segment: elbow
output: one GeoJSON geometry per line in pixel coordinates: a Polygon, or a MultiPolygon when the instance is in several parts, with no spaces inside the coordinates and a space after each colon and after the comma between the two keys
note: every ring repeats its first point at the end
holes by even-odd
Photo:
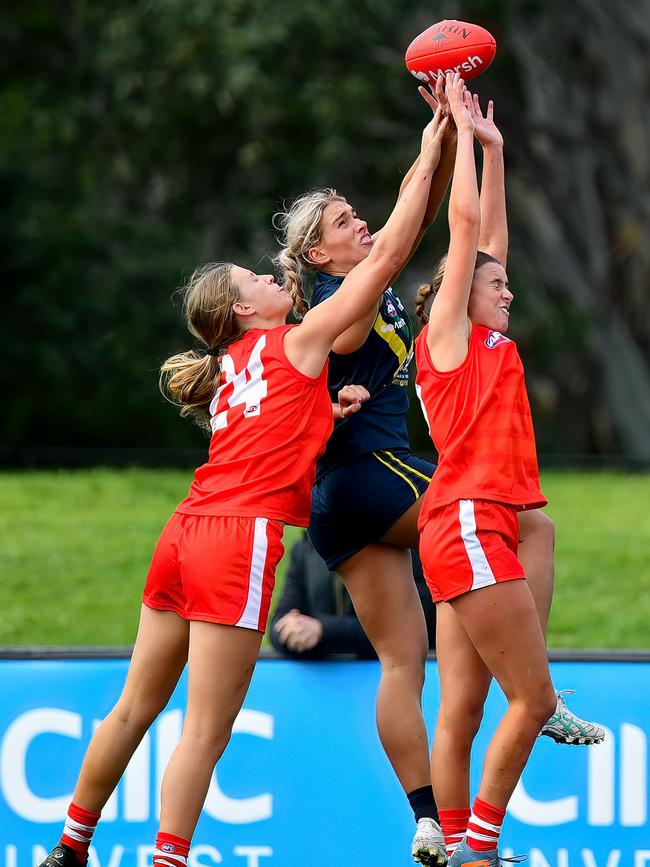
{"type": "Polygon", "coordinates": [[[410,252],[410,248],[407,250],[379,241],[373,248],[371,255],[378,267],[386,271],[387,274],[391,275],[399,271],[403,266],[410,252]]]}
{"type": "Polygon", "coordinates": [[[480,212],[477,208],[468,206],[464,207],[458,207],[450,210],[449,219],[450,230],[455,231],[459,230],[469,233],[479,232],[481,223],[480,212]]]}

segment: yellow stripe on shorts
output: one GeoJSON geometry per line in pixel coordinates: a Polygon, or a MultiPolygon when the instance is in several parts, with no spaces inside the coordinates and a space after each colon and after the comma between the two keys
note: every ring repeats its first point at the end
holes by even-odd
{"type": "Polygon", "coordinates": [[[406,464],[397,458],[388,450],[384,450],[389,457],[410,472],[422,479],[430,483],[432,478],[410,466],[406,464]]]}
{"type": "Polygon", "coordinates": [[[376,458],[378,460],[387,467],[393,472],[402,478],[412,489],[415,495],[416,499],[420,497],[420,493],[414,483],[405,475],[401,472],[395,467],[378,455],[377,452],[371,452],[376,458]]]}

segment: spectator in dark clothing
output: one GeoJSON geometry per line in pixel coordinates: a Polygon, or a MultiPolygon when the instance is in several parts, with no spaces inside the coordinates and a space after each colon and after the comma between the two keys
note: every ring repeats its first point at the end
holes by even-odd
{"type": "MultiPolygon", "coordinates": [[[[283,591],[271,624],[270,639],[275,649],[282,654],[302,658],[318,658],[331,654],[353,654],[362,658],[376,658],[375,653],[356,616],[349,596],[338,574],[329,570],[310,542],[305,533],[292,548],[283,591]]],[[[430,648],[435,647],[435,608],[423,577],[418,552],[412,551],[414,576],[425,614],[430,648]]]]}

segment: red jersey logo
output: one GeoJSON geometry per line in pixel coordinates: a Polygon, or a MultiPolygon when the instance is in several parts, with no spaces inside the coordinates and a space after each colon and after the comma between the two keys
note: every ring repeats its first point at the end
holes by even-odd
{"type": "Polygon", "coordinates": [[[485,344],[488,349],[494,348],[498,345],[507,342],[511,342],[509,338],[499,332],[490,330],[486,339],[485,340],[485,344]]]}

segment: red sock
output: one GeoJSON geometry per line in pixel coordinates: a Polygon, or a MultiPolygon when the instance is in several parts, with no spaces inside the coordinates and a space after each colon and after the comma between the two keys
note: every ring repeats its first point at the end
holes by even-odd
{"type": "Polygon", "coordinates": [[[159,832],[156,838],[153,862],[154,867],[186,867],[190,844],[190,840],[174,835],[158,831],[159,832]]]}
{"type": "Polygon", "coordinates": [[[443,832],[448,856],[450,856],[467,831],[471,811],[469,807],[460,809],[439,809],[440,822],[443,832]]]}
{"type": "Polygon", "coordinates": [[[88,850],[101,813],[88,811],[71,802],[68,812],[60,843],[71,848],[76,852],[80,862],[85,863],[88,858],[88,850]]]}
{"type": "Polygon", "coordinates": [[[476,851],[485,851],[497,849],[500,832],[505,815],[505,811],[486,802],[477,797],[474,802],[473,809],[468,823],[467,840],[470,847],[476,851]]]}

